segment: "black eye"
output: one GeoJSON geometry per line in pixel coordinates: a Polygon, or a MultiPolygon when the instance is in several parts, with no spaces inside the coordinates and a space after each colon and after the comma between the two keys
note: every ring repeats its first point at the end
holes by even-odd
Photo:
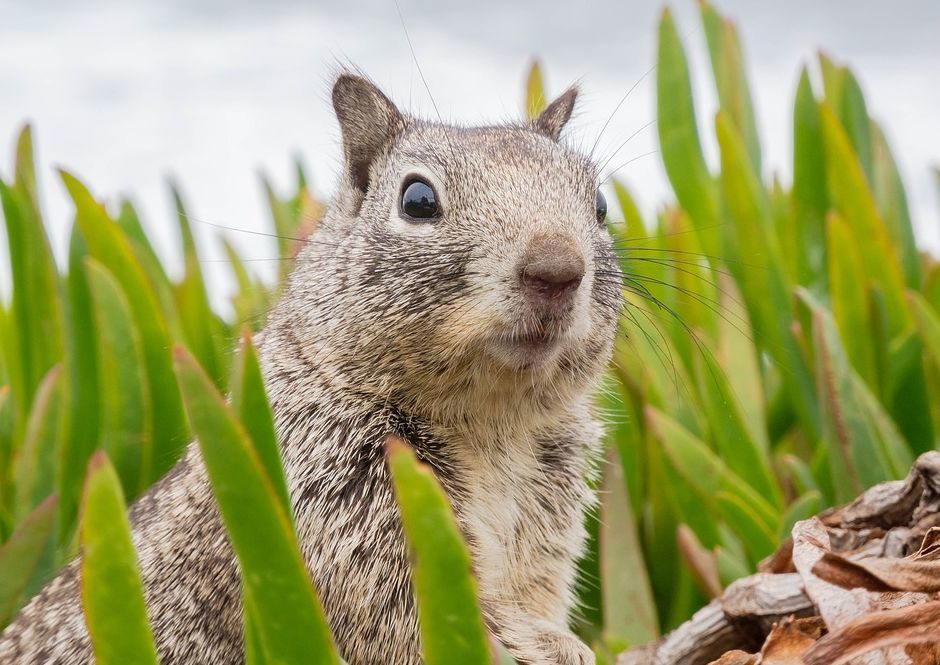
{"type": "Polygon", "coordinates": [[[433,220],[441,217],[436,193],[430,184],[421,180],[415,179],[406,184],[402,191],[400,206],[402,216],[417,220],[433,220]]]}
{"type": "Polygon", "coordinates": [[[606,218],[607,212],[607,200],[599,189],[596,194],[596,217],[599,224],[603,224],[606,218]]]}

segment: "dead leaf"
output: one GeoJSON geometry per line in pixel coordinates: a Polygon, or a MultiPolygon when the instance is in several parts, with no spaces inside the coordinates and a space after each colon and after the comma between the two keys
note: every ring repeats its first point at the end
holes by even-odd
{"type": "MultiPolygon", "coordinates": [[[[864,654],[870,655],[873,650],[896,646],[910,647],[915,644],[935,645],[940,635],[940,602],[931,602],[904,608],[873,613],[852,622],[822,638],[806,652],[803,658],[806,665],[841,665],[864,654]]],[[[912,662],[902,651],[899,659],[893,654],[886,662],[890,664],[912,662]]],[[[930,661],[923,661],[917,665],[936,665],[930,661]]]]}
{"type": "Polygon", "coordinates": [[[677,531],[677,544],[680,553],[692,572],[694,580],[704,594],[710,599],[720,596],[722,592],[722,587],[719,576],[717,558],[715,554],[704,547],[695,534],[686,524],[679,524],[677,531]]]}

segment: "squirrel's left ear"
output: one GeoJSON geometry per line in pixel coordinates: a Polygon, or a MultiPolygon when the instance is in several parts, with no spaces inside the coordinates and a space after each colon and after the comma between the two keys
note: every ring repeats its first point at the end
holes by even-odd
{"type": "Polygon", "coordinates": [[[351,184],[363,194],[368,186],[370,169],[375,159],[386,151],[405,127],[404,118],[393,102],[370,81],[363,77],[349,73],[342,73],[333,85],[332,102],[340,125],[343,142],[346,174],[351,184]]]}
{"type": "Polygon", "coordinates": [[[577,86],[572,86],[550,103],[533,122],[534,128],[554,140],[558,140],[562,130],[571,117],[578,94],[577,86]]]}

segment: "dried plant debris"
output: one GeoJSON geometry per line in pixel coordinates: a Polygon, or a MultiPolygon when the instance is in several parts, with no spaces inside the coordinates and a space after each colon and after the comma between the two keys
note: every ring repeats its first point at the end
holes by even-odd
{"type": "MultiPolygon", "coordinates": [[[[631,649],[620,656],[616,665],[940,665],[940,451],[922,454],[905,480],[884,482],[868,490],[852,503],[795,524],[788,540],[759,566],[760,572],[735,582],[682,626],[653,644],[631,649]]],[[[698,551],[695,560],[705,560],[698,551]]]]}

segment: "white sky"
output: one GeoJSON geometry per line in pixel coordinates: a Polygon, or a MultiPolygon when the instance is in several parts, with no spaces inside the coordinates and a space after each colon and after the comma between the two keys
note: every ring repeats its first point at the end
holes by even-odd
{"type": "MultiPolygon", "coordinates": [[[[25,119],[33,123],[37,141],[43,203],[57,252],[64,249],[72,214],[52,166],[65,166],[110,201],[123,192],[135,200],[160,251],[177,267],[176,232],[165,181],[172,174],[182,185],[193,217],[238,228],[267,230],[268,219],[257,174],[262,169],[284,188],[291,180],[291,155],[301,154],[319,194],[329,195],[338,167],[338,134],[328,101],[329,77],[337,62],[352,62],[370,74],[401,106],[429,116],[434,112],[416,71],[393,0],[262,1],[182,0],[155,2],[0,0],[0,173],[9,177],[15,133],[25,119]]],[[[885,128],[901,166],[921,243],[940,250],[940,204],[928,166],[940,163],[940,2],[855,0],[769,2],[718,0],[718,8],[734,18],[741,29],[768,170],[790,175],[791,104],[799,67],[821,47],[857,71],[873,114],[885,128]]],[[[589,1],[573,4],[479,0],[450,8],[431,0],[399,0],[418,58],[442,116],[465,122],[494,121],[520,114],[523,79],[531,57],[542,57],[552,92],[580,79],[583,93],[573,136],[589,146],[617,101],[654,63],[656,25],[662,4],[647,0],[589,1]]],[[[673,4],[690,52],[706,149],[715,156],[710,120],[716,106],[695,2],[683,0],[673,4]]],[[[601,147],[609,151],[653,118],[655,74],[642,80],[606,131],[601,147]]],[[[645,210],[652,211],[669,195],[658,154],[633,161],[620,175],[632,186],[645,210]]],[[[231,286],[213,228],[195,224],[207,271],[217,288],[217,303],[231,286]]],[[[274,245],[252,234],[231,234],[256,269],[273,273],[274,245]]],[[[655,126],[641,132],[612,163],[620,163],[655,148],[655,126]]],[[[0,287],[7,279],[7,260],[0,259],[0,287]]]]}

